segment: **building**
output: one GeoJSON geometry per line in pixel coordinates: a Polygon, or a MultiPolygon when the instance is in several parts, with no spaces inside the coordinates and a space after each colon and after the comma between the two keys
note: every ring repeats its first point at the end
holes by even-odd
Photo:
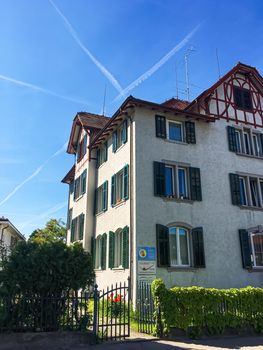
{"type": "Polygon", "coordinates": [[[9,254],[12,249],[17,243],[18,241],[25,240],[25,238],[11,222],[7,218],[1,217],[0,220],[0,260],[7,254],[9,254]]]}
{"type": "Polygon", "coordinates": [[[240,287],[250,285],[263,287],[263,78],[255,68],[239,63],[191,103],[173,98],[161,104],[128,97],[111,118],[82,112],[77,114],[74,119],[67,152],[76,155],[75,164],[62,181],[69,184],[68,243],[80,240],[86,249],[93,252],[97,283],[102,288],[118,281],[125,281],[130,275],[134,294],[137,280],[151,281],[156,277],[163,279],[167,286],[187,286],[196,285],[219,288],[240,287]]]}

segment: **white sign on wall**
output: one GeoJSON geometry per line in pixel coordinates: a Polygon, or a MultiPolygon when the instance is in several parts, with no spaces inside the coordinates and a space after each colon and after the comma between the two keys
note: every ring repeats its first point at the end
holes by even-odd
{"type": "Polygon", "coordinates": [[[152,274],[156,275],[156,262],[154,261],[138,261],[138,274],[141,275],[152,275],[152,274]]]}

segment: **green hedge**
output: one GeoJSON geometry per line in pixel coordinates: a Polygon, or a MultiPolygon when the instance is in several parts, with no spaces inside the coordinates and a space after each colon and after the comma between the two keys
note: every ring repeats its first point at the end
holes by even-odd
{"type": "Polygon", "coordinates": [[[169,332],[170,327],[175,327],[189,332],[191,336],[198,336],[203,332],[211,334],[216,334],[223,333],[225,329],[252,329],[257,332],[263,332],[263,289],[249,287],[238,289],[219,289],[196,287],[175,287],[167,290],[164,283],[161,279],[156,279],[152,284],[152,292],[156,308],[159,311],[157,319],[157,326],[156,333],[159,335],[164,334],[169,332]]]}

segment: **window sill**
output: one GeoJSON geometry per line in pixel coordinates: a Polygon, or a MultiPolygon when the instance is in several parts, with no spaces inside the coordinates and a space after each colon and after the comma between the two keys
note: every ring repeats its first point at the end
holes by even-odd
{"type": "Polygon", "coordinates": [[[83,196],[84,198],[84,194],[86,193],[84,193],[82,194],[77,198],[73,200],[76,202],[79,201],[83,196]]]}
{"type": "Polygon", "coordinates": [[[263,266],[261,267],[253,267],[248,269],[248,272],[252,273],[257,272],[263,272],[263,266]]]}
{"type": "Polygon", "coordinates": [[[243,210],[252,210],[259,211],[263,211],[263,207],[258,207],[250,206],[240,205],[239,208],[243,210]]]}
{"type": "Polygon", "coordinates": [[[260,156],[253,155],[244,153],[236,152],[236,155],[245,157],[250,158],[263,160],[263,156],[260,155],[260,156]]]}
{"type": "Polygon", "coordinates": [[[181,141],[171,140],[167,138],[165,138],[164,141],[169,143],[183,145],[187,145],[189,144],[184,141],[181,141]]]}
{"type": "Polygon", "coordinates": [[[96,170],[97,168],[98,170],[104,166],[107,161],[104,161],[103,163],[98,166],[96,166],[96,170]]]}
{"type": "Polygon", "coordinates": [[[167,202],[172,201],[180,203],[184,203],[193,204],[194,202],[193,200],[189,199],[180,199],[172,196],[170,197],[160,197],[164,200],[163,201],[167,202]]]}
{"type": "Polygon", "coordinates": [[[119,202],[113,205],[112,208],[117,208],[127,203],[125,202],[128,200],[123,199],[125,200],[122,200],[119,202]]]}
{"type": "Polygon", "coordinates": [[[119,149],[120,150],[127,144],[127,140],[126,142],[119,146],[115,151],[116,152],[112,151],[115,155],[118,151],[119,153],[119,149]]]}
{"type": "Polygon", "coordinates": [[[113,272],[118,272],[126,270],[122,267],[115,267],[111,269],[113,272]]]}
{"type": "Polygon", "coordinates": [[[107,210],[104,210],[100,212],[95,214],[95,217],[98,217],[105,213],[107,210]]]}

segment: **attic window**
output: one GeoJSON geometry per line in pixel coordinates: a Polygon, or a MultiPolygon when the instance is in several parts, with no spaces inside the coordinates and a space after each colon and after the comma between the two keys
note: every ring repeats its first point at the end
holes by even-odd
{"type": "Polygon", "coordinates": [[[237,107],[240,108],[247,110],[252,110],[252,103],[251,94],[249,90],[237,87],[234,87],[234,101],[237,107]]]}

